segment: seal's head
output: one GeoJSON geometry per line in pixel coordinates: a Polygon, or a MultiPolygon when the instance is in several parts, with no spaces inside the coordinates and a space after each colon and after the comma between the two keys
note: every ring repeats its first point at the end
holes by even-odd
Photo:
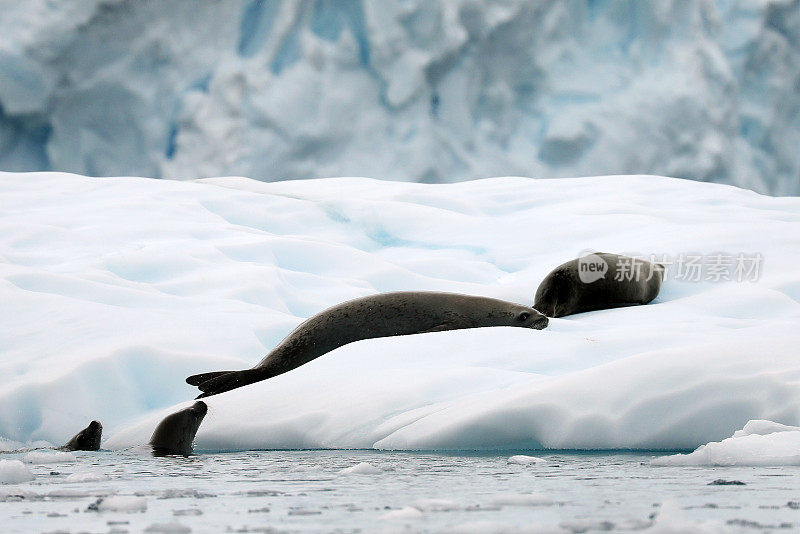
{"type": "Polygon", "coordinates": [[[570,313],[575,307],[579,296],[574,289],[576,282],[573,275],[568,269],[558,268],[550,273],[540,285],[537,290],[535,298],[534,308],[549,317],[561,317],[570,313]]]}
{"type": "Polygon", "coordinates": [[[548,318],[537,310],[530,307],[523,307],[523,309],[519,310],[514,314],[513,319],[512,326],[532,328],[540,330],[545,328],[548,326],[549,322],[548,318]]]}
{"type": "Polygon", "coordinates": [[[520,305],[502,302],[496,307],[490,308],[487,315],[477,326],[506,326],[539,329],[540,330],[548,327],[548,318],[534,308],[520,305]]]}
{"type": "Polygon", "coordinates": [[[99,421],[93,420],[88,426],[73,437],[63,448],[69,450],[94,451],[99,450],[102,436],[102,425],[99,421]]]}
{"type": "Polygon", "coordinates": [[[161,421],[155,430],[149,442],[153,449],[153,454],[157,456],[174,454],[189,455],[192,451],[192,443],[199,427],[208,410],[207,404],[202,401],[198,401],[192,406],[169,415],[161,421]]]}

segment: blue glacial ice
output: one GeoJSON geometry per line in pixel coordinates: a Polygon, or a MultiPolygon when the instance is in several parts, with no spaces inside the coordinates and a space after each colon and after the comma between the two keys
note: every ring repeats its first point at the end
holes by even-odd
{"type": "Polygon", "coordinates": [[[265,180],[344,176],[368,176],[402,181],[447,182],[501,175],[544,177],[647,173],[734,184],[775,195],[800,193],[800,91],[800,2],[784,0],[755,0],[634,2],[629,0],[551,2],[463,0],[437,3],[418,0],[376,2],[319,0],[311,2],[244,0],[199,3],[171,0],[161,2],[0,0],[0,170],[53,170],[86,174],[187,178],[239,175],[265,180]]]}

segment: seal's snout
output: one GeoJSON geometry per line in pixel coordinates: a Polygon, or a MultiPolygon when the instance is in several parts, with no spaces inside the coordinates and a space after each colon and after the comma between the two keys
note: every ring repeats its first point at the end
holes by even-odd
{"type": "Polygon", "coordinates": [[[102,424],[98,421],[94,420],[90,422],[89,428],[94,431],[95,431],[99,429],[101,430],[102,428],[102,424]]]}
{"type": "Polygon", "coordinates": [[[533,323],[533,328],[541,330],[542,329],[544,329],[548,326],[549,322],[549,318],[543,315],[533,323]]]}

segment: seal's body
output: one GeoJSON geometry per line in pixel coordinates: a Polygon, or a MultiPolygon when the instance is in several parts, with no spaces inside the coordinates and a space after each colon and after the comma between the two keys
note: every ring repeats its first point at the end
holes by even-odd
{"type": "Polygon", "coordinates": [[[539,286],[536,293],[534,308],[549,317],[559,317],[584,312],[649,303],[658,295],[664,275],[665,269],[663,265],[620,255],[605,253],[595,253],[564,263],[549,273],[539,286]]]}
{"type": "Polygon", "coordinates": [[[190,455],[193,449],[192,444],[198,429],[207,412],[207,404],[202,401],[196,401],[194,405],[169,415],[160,422],[153,433],[149,443],[151,445],[153,454],[158,456],[167,455],[190,455]]]}
{"type": "Polygon", "coordinates": [[[90,423],[87,427],[79,432],[64,445],[59,449],[71,451],[95,451],[99,450],[102,436],[102,424],[95,420],[90,423]]]}
{"type": "Polygon", "coordinates": [[[199,398],[224,392],[285,373],[339,347],[359,340],[448,330],[498,326],[509,326],[542,329],[548,325],[547,318],[533,308],[492,298],[440,292],[396,292],[373,295],[353,300],[332,307],[303,322],[254,367],[246,370],[213,372],[190,376],[186,380],[189,384],[198,386],[203,393],[199,398]]]}

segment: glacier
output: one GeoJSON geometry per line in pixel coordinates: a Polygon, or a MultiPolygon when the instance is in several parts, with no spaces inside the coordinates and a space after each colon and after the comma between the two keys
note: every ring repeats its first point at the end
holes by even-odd
{"type": "Polygon", "coordinates": [[[775,195],[800,194],[800,2],[796,0],[749,0],[693,1],[578,0],[567,2],[513,0],[433,2],[422,0],[318,0],[305,2],[251,0],[134,2],[121,0],[0,0],[0,169],[8,171],[55,170],[91,175],[131,175],[180,179],[238,174],[266,181],[341,176],[369,176],[416,182],[449,182],[503,175],[542,177],[649,173],[731,184],[775,195]]]}
{"type": "Polygon", "coordinates": [[[553,319],[548,329],[487,328],[368,340],[347,345],[284,375],[206,399],[210,409],[197,435],[196,451],[281,448],[454,449],[689,449],[726,438],[754,419],[800,427],[800,341],[799,198],[765,196],[736,187],[654,176],[610,176],[549,180],[507,177],[448,184],[423,184],[352,178],[265,182],[235,176],[183,181],[127,177],[99,178],[49,173],[0,173],[0,388],[0,450],[33,443],[61,444],[95,418],[106,428],[104,448],[115,449],[146,443],[160,417],[189,404],[198,391],[183,381],[191,373],[251,367],[302,320],[340,301],[382,291],[433,290],[478,294],[531,305],[537,285],[552,268],[587,249],[639,255],[758,253],[764,257],[761,272],[753,281],[692,281],[669,275],[655,303],[553,319]]]}

